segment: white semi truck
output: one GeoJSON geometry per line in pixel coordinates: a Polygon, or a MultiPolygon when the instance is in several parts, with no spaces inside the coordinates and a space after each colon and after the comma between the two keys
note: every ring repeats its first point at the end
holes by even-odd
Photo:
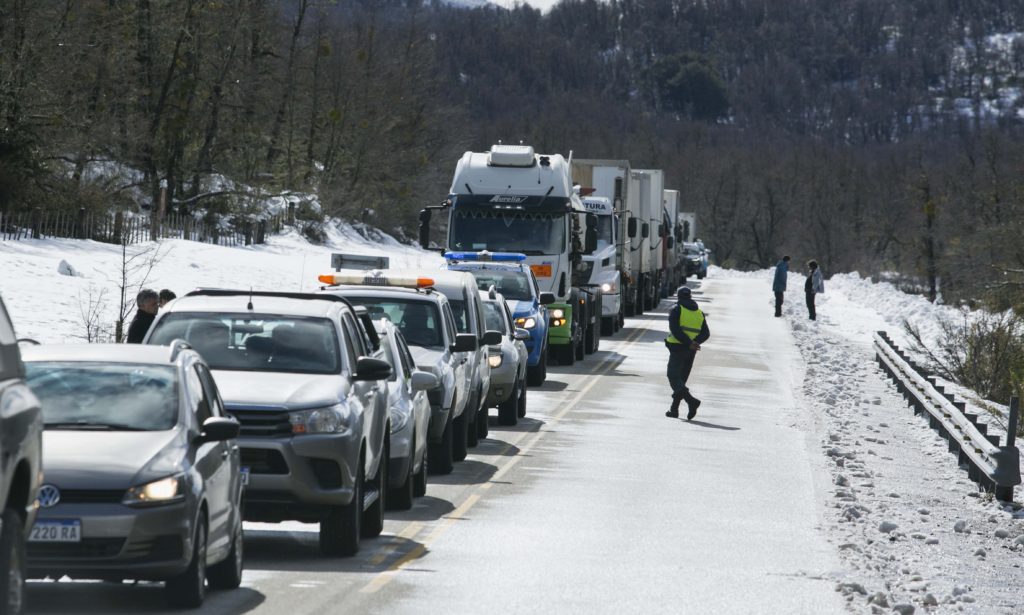
{"type": "Polygon", "coordinates": [[[557,301],[548,306],[549,322],[547,348],[561,364],[570,364],[597,350],[600,337],[601,295],[586,276],[582,258],[597,248],[597,219],[585,209],[571,179],[569,162],[560,154],[544,155],[535,153],[530,145],[493,145],[488,152],[466,152],[457,165],[447,199],[440,205],[428,207],[421,211],[419,240],[422,246],[428,247],[432,211],[445,211],[448,216],[448,234],[445,244],[447,250],[457,252],[512,252],[525,254],[542,292],[553,292],[557,301]]]}

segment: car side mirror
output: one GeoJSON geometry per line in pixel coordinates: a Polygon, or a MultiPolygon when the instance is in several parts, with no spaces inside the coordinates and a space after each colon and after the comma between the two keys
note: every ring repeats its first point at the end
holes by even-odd
{"type": "Polygon", "coordinates": [[[412,373],[410,381],[413,392],[424,391],[428,391],[436,389],[440,386],[440,382],[436,375],[428,372],[416,370],[412,373]]]}
{"type": "Polygon", "coordinates": [[[419,214],[418,240],[423,249],[429,249],[430,237],[430,223],[432,215],[430,210],[426,209],[422,209],[419,214]]]}
{"type": "Polygon", "coordinates": [[[355,381],[369,381],[384,380],[390,378],[392,374],[392,366],[386,361],[370,357],[363,356],[357,359],[354,377],[355,381]]]}
{"type": "Polygon", "coordinates": [[[204,421],[201,427],[201,432],[198,438],[199,442],[219,442],[237,438],[240,432],[240,425],[235,419],[224,417],[210,417],[204,421]]]}
{"type": "Polygon", "coordinates": [[[672,236],[668,236],[667,238],[666,236],[666,246],[668,250],[672,250],[674,246],[674,239],[672,236]]]}
{"type": "Polygon", "coordinates": [[[637,222],[636,218],[629,218],[627,224],[627,234],[629,238],[635,238],[637,234],[637,222]]]}
{"type": "Polygon", "coordinates": [[[457,334],[455,343],[451,345],[450,350],[453,352],[471,352],[475,351],[480,347],[476,336],[472,334],[457,334]]]}
{"type": "Polygon", "coordinates": [[[641,227],[641,237],[645,239],[649,237],[650,233],[650,226],[648,222],[644,222],[641,227]]]}
{"type": "Polygon", "coordinates": [[[539,296],[539,305],[549,305],[555,303],[556,299],[554,293],[548,292],[541,292],[539,296]]]}
{"type": "Polygon", "coordinates": [[[517,327],[514,332],[513,339],[519,341],[525,341],[530,339],[531,335],[527,329],[517,327]]]}
{"type": "Polygon", "coordinates": [[[503,337],[501,331],[491,330],[487,330],[483,335],[481,339],[482,344],[490,346],[491,345],[497,345],[501,343],[503,337]]]}

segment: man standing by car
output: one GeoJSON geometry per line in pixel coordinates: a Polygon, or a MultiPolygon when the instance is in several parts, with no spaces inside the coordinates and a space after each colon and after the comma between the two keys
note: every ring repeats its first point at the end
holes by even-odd
{"type": "Polygon", "coordinates": [[[775,297],[775,317],[782,317],[783,296],[787,286],[788,271],[790,256],[786,254],[776,265],[773,284],[773,290],[775,297]]]}
{"type": "Polygon", "coordinates": [[[143,289],[138,293],[136,302],[137,306],[137,312],[129,327],[126,342],[132,344],[141,344],[154,320],[159,308],[159,296],[157,292],[151,289],[143,289]]]}
{"type": "Polygon", "coordinates": [[[673,390],[673,401],[670,409],[665,415],[671,418],[677,418],[680,402],[685,400],[688,407],[687,420],[692,420],[702,401],[692,396],[687,386],[687,382],[697,353],[700,349],[700,345],[711,336],[704,314],[692,298],[690,287],[682,286],[677,291],[678,304],[671,309],[668,317],[671,334],[665,341],[670,353],[667,371],[668,380],[673,390]]]}
{"type": "Polygon", "coordinates": [[[815,260],[808,261],[808,272],[805,284],[806,303],[809,313],[810,320],[816,320],[816,316],[815,295],[824,293],[824,288],[822,275],[819,269],[818,264],[815,260]]]}

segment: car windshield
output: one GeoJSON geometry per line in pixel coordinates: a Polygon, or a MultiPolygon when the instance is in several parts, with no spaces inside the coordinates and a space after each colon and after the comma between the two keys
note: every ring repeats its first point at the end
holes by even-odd
{"type": "Polygon", "coordinates": [[[468,319],[468,315],[466,309],[466,302],[462,300],[455,300],[449,299],[449,303],[458,333],[470,333],[468,319]]]}
{"type": "Polygon", "coordinates": [[[222,370],[328,374],[341,373],[341,362],[337,336],[331,322],[327,318],[256,314],[235,314],[179,312],[168,314],[156,324],[149,339],[150,344],[165,345],[178,338],[185,340],[200,353],[213,370],[222,370]]]}
{"type": "Polygon", "coordinates": [[[66,429],[128,431],[158,431],[172,429],[178,422],[177,374],[172,366],[111,363],[73,362],[27,362],[26,367],[26,382],[41,402],[46,429],[66,429]]]}
{"type": "Polygon", "coordinates": [[[561,254],[565,248],[565,223],[563,214],[504,213],[471,211],[455,211],[451,220],[449,247],[456,250],[482,250],[514,252],[537,255],[550,254],[561,254]]]}
{"type": "Polygon", "coordinates": [[[346,296],[352,304],[365,306],[373,320],[384,318],[390,320],[402,333],[408,345],[431,348],[443,347],[444,343],[440,315],[437,305],[430,301],[398,299],[386,297],[346,296]]]}
{"type": "Polygon", "coordinates": [[[532,296],[529,279],[526,273],[521,271],[481,269],[472,269],[471,272],[475,277],[479,290],[488,291],[492,286],[507,299],[518,300],[531,300],[532,296]]]}
{"type": "Polygon", "coordinates": [[[502,308],[498,303],[484,302],[485,311],[486,329],[498,331],[504,334],[508,333],[505,321],[502,314],[502,308]]]}

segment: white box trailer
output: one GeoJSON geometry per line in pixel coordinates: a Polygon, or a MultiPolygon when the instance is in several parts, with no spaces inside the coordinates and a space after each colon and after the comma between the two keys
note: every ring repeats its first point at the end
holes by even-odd
{"type": "Polygon", "coordinates": [[[641,254],[640,261],[638,292],[639,298],[637,312],[655,308],[660,296],[660,289],[663,282],[663,270],[664,266],[662,250],[663,228],[662,203],[663,199],[664,179],[663,171],[657,169],[635,170],[634,175],[640,177],[640,201],[638,215],[640,227],[638,234],[642,238],[642,243],[638,250],[641,254]]]}

